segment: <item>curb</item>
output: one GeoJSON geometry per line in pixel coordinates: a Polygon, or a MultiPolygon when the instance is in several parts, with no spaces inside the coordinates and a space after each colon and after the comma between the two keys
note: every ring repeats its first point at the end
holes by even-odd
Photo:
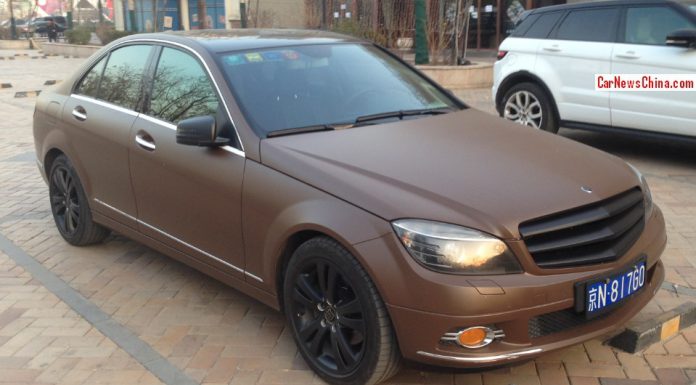
{"type": "Polygon", "coordinates": [[[12,84],[10,83],[2,83],[1,85],[0,83],[0,88],[4,89],[8,88],[12,88],[12,84]]]}
{"type": "Polygon", "coordinates": [[[38,91],[28,91],[16,92],[14,96],[14,98],[22,98],[38,96],[41,92],[41,90],[36,90],[38,91]]]}
{"type": "Polygon", "coordinates": [[[669,339],[675,335],[681,330],[690,326],[696,324],[696,303],[692,302],[686,302],[678,307],[655,318],[629,328],[609,340],[609,345],[625,351],[629,353],[635,353],[644,349],[654,343],[664,341],[669,339]]]}
{"type": "Polygon", "coordinates": [[[46,80],[44,83],[44,85],[54,85],[61,82],[61,80],[46,80]]]}

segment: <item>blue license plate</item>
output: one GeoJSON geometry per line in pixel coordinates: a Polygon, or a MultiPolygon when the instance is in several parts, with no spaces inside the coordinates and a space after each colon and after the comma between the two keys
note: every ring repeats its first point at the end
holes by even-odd
{"type": "Polygon", "coordinates": [[[612,277],[591,282],[586,285],[585,298],[585,311],[588,318],[598,315],[626,299],[641,289],[645,285],[646,271],[646,265],[645,261],[641,261],[632,268],[618,275],[612,277]]]}

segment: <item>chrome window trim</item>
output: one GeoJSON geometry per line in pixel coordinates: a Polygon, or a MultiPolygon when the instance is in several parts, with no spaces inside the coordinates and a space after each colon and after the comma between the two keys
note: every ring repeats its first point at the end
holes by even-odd
{"type": "MultiPolygon", "coordinates": [[[[209,66],[200,54],[191,48],[181,43],[158,39],[130,39],[128,40],[117,44],[110,48],[111,51],[123,45],[127,45],[134,42],[144,42],[157,43],[167,45],[167,44],[182,48],[191,53],[198,59],[205,69],[216,90],[217,94],[221,101],[221,103],[224,107],[228,117],[234,128],[235,134],[240,145],[241,149],[237,149],[230,146],[224,146],[226,147],[230,147],[236,150],[235,152],[227,150],[228,151],[244,157],[245,153],[244,146],[238,132],[237,125],[234,120],[227,105],[224,101],[220,88],[210,70],[209,66]]],[[[147,116],[144,113],[143,116],[147,116]]]]}
{"type": "Polygon", "coordinates": [[[418,351],[417,354],[423,356],[434,359],[455,362],[486,363],[513,359],[524,356],[540,353],[544,350],[540,348],[535,348],[516,352],[490,356],[470,357],[443,355],[422,351],[418,351]]]}
{"type": "Polygon", "coordinates": [[[200,253],[233,269],[260,282],[264,282],[262,278],[248,272],[243,269],[213,255],[190,244],[178,238],[173,236],[162,230],[128,214],[96,198],[92,199],[97,203],[118,213],[134,221],[151,229],[172,240],[200,253]]]}
{"type": "MultiPolygon", "coordinates": [[[[140,114],[140,118],[142,118],[148,121],[166,128],[176,131],[176,126],[166,121],[144,114],[140,114]]],[[[218,147],[223,150],[237,155],[244,158],[246,154],[233,146],[226,145],[218,147]]]]}
{"type": "Polygon", "coordinates": [[[111,103],[105,101],[99,100],[94,98],[73,93],[69,96],[72,98],[93,103],[104,107],[113,109],[117,111],[125,113],[134,117],[140,115],[139,113],[111,103]]]}

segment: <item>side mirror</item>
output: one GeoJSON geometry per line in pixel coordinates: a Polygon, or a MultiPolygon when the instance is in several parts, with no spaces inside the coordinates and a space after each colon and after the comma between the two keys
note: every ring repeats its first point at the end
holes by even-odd
{"type": "Polygon", "coordinates": [[[217,136],[217,129],[215,119],[211,116],[199,116],[183,120],[178,123],[176,131],[176,140],[178,144],[213,147],[225,145],[229,143],[229,139],[223,138],[217,136]]]}
{"type": "Polygon", "coordinates": [[[666,45],[670,46],[686,48],[696,48],[696,29],[682,29],[671,33],[667,36],[666,41],[666,45]]]}

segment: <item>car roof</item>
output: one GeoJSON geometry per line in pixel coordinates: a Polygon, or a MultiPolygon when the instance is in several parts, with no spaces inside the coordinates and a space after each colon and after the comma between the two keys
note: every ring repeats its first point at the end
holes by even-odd
{"type": "Polygon", "coordinates": [[[302,45],[342,43],[350,42],[361,43],[365,41],[353,37],[326,31],[314,30],[279,29],[231,29],[229,30],[207,30],[171,31],[160,33],[132,35],[124,39],[125,41],[133,39],[149,39],[169,41],[183,44],[195,42],[212,52],[221,52],[278,47],[286,47],[302,45]]]}
{"type": "Polygon", "coordinates": [[[593,8],[597,7],[614,6],[636,5],[655,4],[659,4],[676,3],[671,0],[609,0],[607,1],[598,1],[588,2],[550,6],[534,9],[530,14],[549,12],[562,10],[575,9],[593,8]]]}

